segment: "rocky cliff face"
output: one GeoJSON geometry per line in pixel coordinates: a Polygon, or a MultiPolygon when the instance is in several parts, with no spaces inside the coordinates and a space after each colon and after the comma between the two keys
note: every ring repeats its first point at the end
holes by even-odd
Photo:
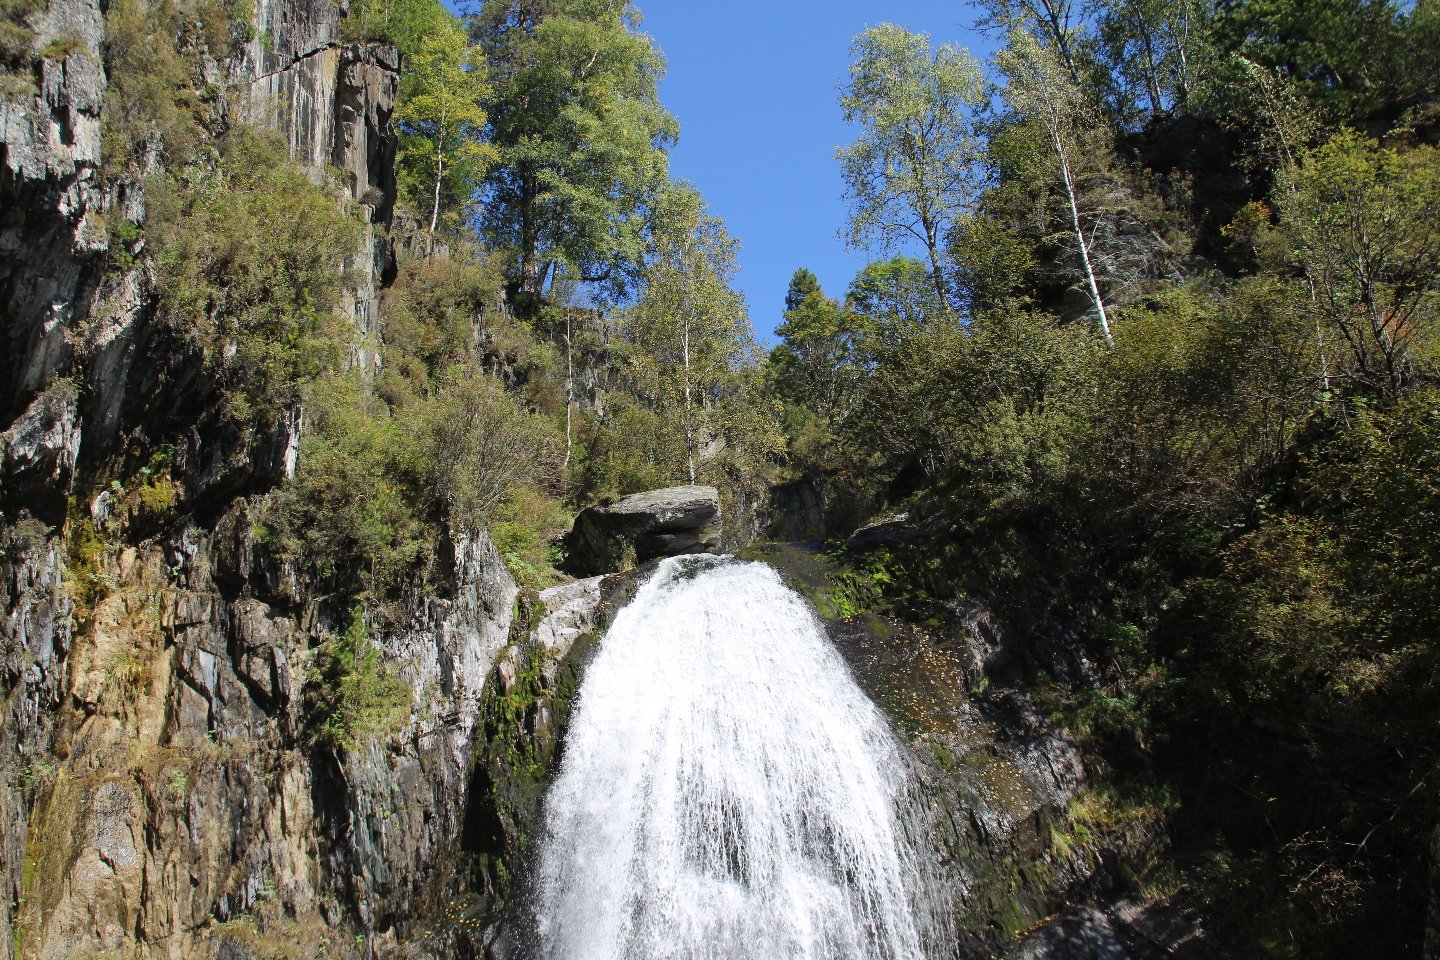
{"type": "MultiPolygon", "coordinates": [[[[107,272],[107,217],[141,218],[144,200],[139,183],[99,184],[104,17],[94,0],[54,0],[37,26],[37,48],[62,36],[70,53],[36,66],[36,93],[0,102],[0,676],[5,693],[0,752],[0,949],[17,957],[431,956],[470,922],[454,905],[471,887],[458,871],[476,731],[494,661],[509,639],[518,590],[484,533],[442,545],[442,588],[415,597],[372,636],[390,667],[417,692],[410,715],[395,734],[349,749],[318,745],[307,733],[304,711],[314,645],[344,624],[254,532],[253,498],[294,470],[298,417],[265,436],[216,427],[205,411],[215,401],[193,355],[150,322],[151,281],[144,266],[107,272]],[[168,480],[136,481],[136,469],[161,445],[174,452],[168,480]]],[[[318,173],[338,171],[371,226],[353,264],[359,276],[348,305],[361,334],[376,329],[379,291],[393,271],[394,139],[389,128],[400,66],[393,48],[339,42],[342,9],[326,0],[268,0],[257,7],[254,38],[235,61],[220,65],[229,116],[280,130],[296,159],[318,173]]]]}

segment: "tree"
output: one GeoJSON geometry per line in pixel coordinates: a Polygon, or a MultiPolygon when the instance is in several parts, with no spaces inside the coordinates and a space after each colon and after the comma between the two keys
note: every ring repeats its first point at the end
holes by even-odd
{"type": "Polygon", "coordinates": [[[840,414],[853,388],[858,370],[856,366],[856,333],[853,315],[817,288],[809,293],[794,307],[786,312],[784,322],[775,330],[784,340],[772,351],[771,361],[775,366],[781,392],[790,399],[810,407],[828,424],[840,414]]]}
{"type": "Polygon", "coordinates": [[[788,286],[785,301],[785,311],[789,312],[798,308],[810,294],[819,292],[821,288],[818,279],[813,272],[806,268],[798,268],[793,275],[788,286]]]}
{"type": "Polygon", "coordinates": [[[1293,246],[1295,258],[1314,288],[1316,308],[1338,330],[1350,351],[1355,379],[1392,400],[1416,377],[1416,348],[1430,340],[1440,307],[1440,179],[1440,150],[1428,146],[1397,153],[1347,131],[1317,151],[1299,167],[1291,183],[1277,191],[1281,228],[1293,246]]]}
{"type": "Polygon", "coordinates": [[[1007,83],[1003,94],[1011,108],[1019,117],[1036,125],[1047,141],[1055,161],[1055,169],[1068,209],[1071,230],[1074,237],[1088,293],[1107,345],[1114,346],[1110,323],[1091,254],[1091,241],[1082,222],[1077,184],[1072,158],[1076,153],[1081,134],[1098,122],[1098,116],[1084,89],[1075,83],[1054,50],[1044,46],[1028,31],[1017,29],[1011,32],[1007,47],[996,56],[1007,83]]]}
{"type": "Polygon", "coordinates": [[[981,150],[971,115],[984,103],[984,87],[980,67],[967,51],[947,44],[932,52],[928,35],[911,33],[898,26],[886,24],[866,30],[853,42],[850,79],[840,98],[845,121],[861,128],[857,141],[836,151],[852,207],[847,240],[855,248],[877,240],[882,247],[892,247],[909,236],[921,242],[928,253],[937,299],[942,305],[947,299],[941,248],[943,237],[972,194],[972,176],[981,150]]]}
{"type": "Polygon", "coordinates": [[[1150,118],[1156,118],[1187,103],[1205,59],[1210,5],[1204,0],[1102,0],[1098,10],[1098,37],[1102,54],[1110,71],[1117,94],[1116,110],[1122,117],[1132,112],[1140,99],[1147,101],[1150,118]]]}
{"type": "Polygon", "coordinates": [[[496,243],[519,249],[511,280],[518,291],[532,298],[542,295],[557,264],[564,263],[582,280],[598,283],[617,297],[631,286],[642,267],[653,205],[667,178],[667,147],[679,136],[676,122],[660,105],[656,94],[664,63],[650,38],[638,32],[639,14],[627,0],[485,0],[471,22],[472,33],[485,53],[495,91],[489,109],[488,138],[499,150],[499,160],[488,179],[484,226],[496,243]]]}
{"type": "Polygon", "coordinates": [[[395,114],[400,138],[398,166],[401,189],[423,210],[427,205],[431,246],[444,208],[457,223],[465,221],[485,174],[496,155],[493,147],[481,141],[486,121],[483,103],[489,91],[477,53],[460,25],[449,17],[434,26],[436,31],[421,41],[407,65],[395,114]]]}
{"type": "Polygon", "coordinates": [[[944,304],[937,301],[929,270],[923,262],[913,257],[897,256],[888,260],[869,264],[856,275],[847,292],[845,305],[857,330],[857,362],[863,369],[871,369],[905,337],[912,334],[945,312],[944,304]]]}
{"type": "Polygon", "coordinates": [[[1079,40],[1076,26],[1077,12],[1075,0],[972,0],[985,14],[976,25],[983,30],[1004,35],[1018,29],[1033,33],[1043,40],[1044,44],[1052,49],[1075,85],[1083,85],[1078,46],[1079,40]]]}
{"type": "Polygon", "coordinates": [[[440,0],[352,0],[347,14],[341,25],[341,36],[346,42],[363,41],[379,41],[393,44],[399,52],[406,69],[411,66],[413,58],[427,39],[453,25],[455,19],[440,0]]]}
{"type": "Polygon", "coordinates": [[[1222,5],[1214,36],[1225,51],[1238,54],[1281,76],[1298,87],[1304,96],[1330,120],[1358,120],[1371,116],[1396,103],[1412,102],[1434,87],[1434,76],[1421,81],[1414,76],[1406,28],[1427,27],[1426,3],[1403,4],[1388,0],[1246,0],[1222,5]],[[1404,6],[1415,9],[1402,14],[1404,6]]]}
{"type": "Polygon", "coordinates": [[[687,185],[673,185],[662,194],[657,205],[655,251],[644,272],[644,293],[623,320],[628,346],[628,367],[640,397],[669,421],[678,424],[684,439],[685,470],[691,484],[696,482],[703,446],[723,433],[724,406],[742,368],[753,360],[754,346],[743,296],[731,286],[738,269],[736,258],[738,245],[718,218],[709,215],[697,191],[687,185]]]}
{"type": "Polygon", "coordinates": [[[982,213],[963,218],[950,238],[950,255],[954,263],[955,284],[960,302],[972,320],[985,311],[1027,299],[1024,292],[1027,278],[1037,264],[1033,242],[999,219],[982,213]]]}

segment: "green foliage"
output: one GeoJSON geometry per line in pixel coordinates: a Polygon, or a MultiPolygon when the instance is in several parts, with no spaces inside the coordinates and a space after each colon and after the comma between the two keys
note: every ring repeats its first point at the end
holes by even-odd
{"type": "Polygon", "coordinates": [[[11,94],[13,76],[13,92],[18,93],[23,89],[20,82],[23,77],[22,71],[29,67],[35,35],[29,19],[44,8],[43,0],[0,0],[0,80],[7,81],[5,88],[0,88],[0,93],[11,94]]]}
{"type": "Polygon", "coordinates": [[[308,574],[352,596],[360,594],[383,600],[413,578],[424,575],[432,559],[434,531],[418,494],[419,478],[414,475],[410,455],[416,441],[355,374],[335,374],[318,381],[307,391],[306,408],[311,427],[301,444],[298,473],[274,495],[265,521],[268,532],[288,553],[301,559],[308,574]]]}
{"type": "MultiPolygon", "coordinates": [[[[297,475],[274,495],[266,522],[269,533],[315,577],[343,593],[384,601],[427,577],[442,524],[461,537],[502,516],[513,498],[528,489],[554,489],[558,480],[560,443],[548,421],[520,411],[498,381],[472,370],[454,368],[439,380],[432,395],[412,399],[398,416],[354,374],[337,374],[318,381],[309,392],[306,407],[312,426],[302,444],[297,475]]],[[[539,522],[535,513],[521,510],[511,520],[522,526],[539,522]]]]}
{"type": "Polygon", "coordinates": [[[947,44],[932,52],[929,37],[887,23],[861,33],[853,42],[849,84],[842,91],[841,103],[845,120],[860,127],[856,142],[837,151],[852,210],[847,236],[851,246],[864,246],[875,240],[886,249],[906,240],[916,240],[928,250],[938,301],[948,302],[941,255],[942,240],[972,195],[979,142],[971,117],[984,101],[982,76],[978,64],[965,50],[947,44]]]}
{"type": "Polygon", "coordinates": [[[1110,73],[1112,110],[1125,121],[1134,122],[1145,114],[1152,120],[1187,106],[1196,88],[1204,82],[1211,57],[1209,23],[1213,15],[1211,5],[1195,0],[1111,0],[1098,6],[1096,32],[1102,57],[1110,73]]]}
{"type": "Polygon", "coordinates": [[[560,539],[571,527],[574,517],[557,498],[533,487],[519,487],[500,508],[489,528],[490,534],[510,572],[520,586],[537,591],[562,581],[556,567],[560,559],[558,544],[560,539]]]}
{"type": "Polygon", "coordinates": [[[489,181],[484,224],[493,241],[517,251],[512,278],[520,292],[538,298],[557,265],[619,294],[629,289],[642,265],[652,206],[667,177],[666,147],[677,139],[678,126],[658,102],[657,89],[664,63],[651,38],[638,31],[639,14],[627,0],[486,0],[472,19],[472,31],[490,63],[494,95],[489,111],[489,139],[500,155],[489,181]]]}
{"type": "Polygon", "coordinates": [[[928,584],[929,577],[937,570],[932,558],[907,556],[889,547],[881,546],[833,554],[830,559],[843,564],[839,572],[831,577],[831,586],[818,598],[823,607],[828,607],[835,615],[846,618],[869,613],[892,613],[900,605],[917,609],[932,599],[928,584]]]}
{"type": "Polygon", "coordinates": [[[954,264],[955,283],[961,303],[971,316],[1012,305],[1023,306],[1027,295],[1027,280],[1038,265],[1034,242],[1006,223],[993,217],[973,215],[962,219],[950,236],[949,256],[954,264]]]}
{"type": "Polygon", "coordinates": [[[144,235],[141,225],[121,217],[115,217],[107,221],[107,253],[110,269],[118,273],[124,273],[133,268],[137,262],[136,250],[142,245],[144,235]]]}
{"type": "Polygon", "coordinates": [[[560,493],[563,442],[548,419],[523,412],[497,380],[465,370],[455,370],[447,377],[430,402],[410,408],[407,418],[419,443],[413,463],[425,502],[434,504],[457,530],[474,531],[484,526],[519,488],[539,488],[551,494],[560,493]]]}
{"type": "Polygon", "coordinates": [[[494,340],[497,362],[525,364],[531,344],[527,334],[508,325],[498,310],[502,276],[495,259],[470,264],[458,259],[426,258],[404,262],[391,286],[382,293],[382,347],[386,363],[378,381],[378,391],[394,407],[402,407],[410,400],[433,393],[439,379],[454,366],[473,359],[478,326],[486,328],[494,340]]]}
{"type": "Polygon", "coordinates": [[[336,189],[317,185],[288,160],[280,139],[241,128],[229,132],[219,151],[197,158],[195,163],[148,180],[146,233],[152,245],[158,295],[157,318],[203,352],[208,371],[221,386],[237,420],[271,416],[300,400],[304,384],[339,365],[351,336],[335,313],[346,279],[343,263],[359,247],[360,220],[336,189]]]}
{"type": "Polygon", "coordinates": [[[462,24],[446,15],[416,41],[414,50],[406,59],[395,115],[400,142],[397,158],[398,187],[411,206],[425,217],[433,244],[434,234],[443,221],[447,234],[453,234],[471,219],[481,182],[496,155],[494,147],[480,139],[487,119],[482,105],[489,91],[478,49],[471,46],[462,24]]]}
{"type": "Polygon", "coordinates": [[[1362,387],[1393,398],[1418,377],[1430,375],[1440,302],[1440,150],[1424,146],[1400,152],[1344,132],[1310,155],[1277,192],[1281,229],[1292,245],[1293,256],[1314,288],[1317,314],[1341,336],[1349,361],[1344,372],[1362,387]]]}
{"type": "Polygon", "coordinates": [[[797,309],[811,293],[819,293],[821,289],[818,279],[813,272],[806,268],[798,268],[793,275],[788,286],[784,303],[786,312],[797,309]]]}
{"type": "Polygon", "coordinates": [[[583,454],[574,469],[575,497],[580,502],[595,502],[669,485],[677,481],[676,465],[685,463],[684,437],[664,415],[622,393],[609,400],[603,421],[588,416],[582,420],[578,435],[583,454]]]}
{"type": "Polygon", "coordinates": [[[308,676],[311,733],[316,743],[332,749],[354,750],[364,746],[368,741],[398,731],[408,718],[413,704],[413,691],[384,664],[379,651],[368,638],[363,607],[351,610],[351,625],[340,635],[328,638],[314,649],[314,661],[308,676]]]}
{"type": "Polygon", "coordinates": [[[144,170],[150,157],[178,166],[185,163],[207,139],[220,91],[209,84],[205,75],[206,63],[224,57],[247,39],[251,8],[244,0],[117,0],[106,7],[105,67],[108,80],[104,102],[102,150],[108,170],[117,176],[144,170]]]}
{"type": "Polygon", "coordinates": [[[785,319],[775,330],[784,341],[773,350],[771,358],[782,396],[815,410],[826,423],[838,419],[851,400],[860,370],[857,364],[857,326],[855,317],[817,289],[809,294],[785,314],[785,319]]]}
{"type": "Polygon", "coordinates": [[[439,0],[356,0],[349,5],[348,13],[341,26],[341,39],[347,42],[375,41],[393,44],[402,55],[402,72],[412,69],[411,59],[416,56],[429,38],[445,34],[455,26],[455,19],[439,0]]]}
{"type": "Polygon", "coordinates": [[[746,398],[756,351],[743,297],[733,287],[738,246],[719,219],[709,215],[694,188],[674,186],[662,198],[653,255],[644,275],[645,292],[623,318],[625,369],[644,414],[633,408],[628,417],[634,426],[648,428],[651,438],[643,442],[650,452],[664,457],[654,462],[659,474],[673,481],[727,480],[721,486],[752,483],[767,455],[778,448],[780,439],[746,398]],[[708,452],[718,446],[720,456],[708,452]]]}
{"type": "Polygon", "coordinates": [[[88,46],[84,40],[72,34],[67,34],[55,37],[48,41],[38,52],[38,56],[42,59],[64,61],[70,54],[88,52],[88,46]]]}
{"type": "Polygon", "coordinates": [[[1269,70],[1293,80],[1305,98],[1333,120],[1361,120],[1401,105],[1407,105],[1435,93],[1435,50],[1425,46],[1434,36],[1436,14],[1431,3],[1401,4],[1386,0],[1248,0],[1224,7],[1214,33],[1222,50],[1237,52],[1269,70]]]}

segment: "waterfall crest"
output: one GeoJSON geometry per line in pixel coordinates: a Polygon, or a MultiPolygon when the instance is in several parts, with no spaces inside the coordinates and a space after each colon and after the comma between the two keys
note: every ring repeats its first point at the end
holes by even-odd
{"type": "Polygon", "coordinates": [[[940,932],[929,856],[918,849],[923,831],[909,794],[908,762],[878,709],[861,692],[804,601],[765,564],[708,557],[668,558],[616,618],[582,686],[558,776],[548,795],[535,901],[539,954],[556,960],[858,958],[915,958],[934,954],[940,932]]]}

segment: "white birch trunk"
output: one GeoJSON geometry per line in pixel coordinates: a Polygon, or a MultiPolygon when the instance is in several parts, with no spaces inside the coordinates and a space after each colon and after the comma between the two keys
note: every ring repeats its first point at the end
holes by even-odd
{"type": "Polygon", "coordinates": [[[1057,152],[1071,216],[1073,230],[1076,236],[1089,290],[1098,315],[1099,321],[1107,346],[1113,348],[1114,343],[1106,309],[1098,285],[1089,251],[1089,246],[1080,221],[1076,192],[1066,150],[1059,129],[1051,127],[1052,142],[1057,152]]]}

